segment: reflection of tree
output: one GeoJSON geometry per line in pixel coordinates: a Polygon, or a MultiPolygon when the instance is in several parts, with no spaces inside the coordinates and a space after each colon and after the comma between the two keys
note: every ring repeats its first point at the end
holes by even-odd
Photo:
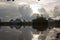
{"type": "Polygon", "coordinates": [[[6,0],[9,1],[11,0],[6,0]]]}
{"type": "Polygon", "coordinates": [[[44,35],[42,36],[41,40],[45,40],[46,37],[49,31],[48,29],[48,31],[46,30],[48,27],[48,20],[46,20],[46,17],[45,19],[42,15],[41,17],[37,17],[36,19],[32,20],[32,24],[33,28],[39,30],[37,31],[42,31],[44,35]],[[45,31],[45,32],[44,33],[44,31],[45,31]]]}
{"type": "Polygon", "coordinates": [[[57,33],[56,40],[60,40],[60,33],[57,33]]]}
{"type": "Polygon", "coordinates": [[[13,1],[15,0],[11,0],[13,1]]]}
{"type": "Polygon", "coordinates": [[[11,28],[15,27],[17,29],[21,28],[20,27],[19,23],[20,25],[22,21],[20,21],[22,20],[18,18],[14,20],[12,18],[10,21],[11,24],[10,27],[11,28]]]}
{"type": "Polygon", "coordinates": [[[33,36],[34,35],[30,32],[32,32],[29,27],[24,28],[24,27],[20,29],[21,32],[19,36],[19,40],[32,40],[33,36]]]}
{"type": "Polygon", "coordinates": [[[60,20],[55,20],[56,24],[56,28],[60,28],[60,20]]]}
{"type": "Polygon", "coordinates": [[[8,22],[13,22],[15,20],[12,19],[8,22]]]}
{"type": "Polygon", "coordinates": [[[20,24],[19,26],[17,25],[13,26],[17,29],[20,29],[21,28],[20,24]]]}
{"type": "Polygon", "coordinates": [[[41,31],[45,30],[48,26],[48,21],[45,19],[47,18],[39,17],[36,19],[32,20],[33,29],[34,28],[40,31],[41,31]]]}
{"type": "Polygon", "coordinates": [[[13,0],[6,0],[9,1],[15,1],[13,0]]]}
{"type": "MultiPolygon", "coordinates": [[[[0,26],[1,24],[1,18],[0,20],[0,26]]],[[[1,29],[1,25],[0,27],[1,29]]]]}
{"type": "MultiPolygon", "coordinates": [[[[8,22],[14,22],[14,20],[12,19],[8,22]]],[[[10,25],[10,28],[13,28],[13,25],[10,25]]]]}

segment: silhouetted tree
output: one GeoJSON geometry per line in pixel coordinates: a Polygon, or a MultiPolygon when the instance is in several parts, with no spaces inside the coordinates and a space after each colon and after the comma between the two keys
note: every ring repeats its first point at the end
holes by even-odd
{"type": "Polygon", "coordinates": [[[11,0],[13,1],[15,0],[11,0]]]}
{"type": "Polygon", "coordinates": [[[12,22],[10,24],[10,28],[13,28],[13,24],[14,20],[12,19],[8,22],[12,22]],[[12,25],[11,26],[11,24],[12,24],[12,25]]]}
{"type": "Polygon", "coordinates": [[[14,20],[12,19],[8,22],[14,22],[14,20]]]}
{"type": "Polygon", "coordinates": [[[18,18],[13,22],[22,22],[20,18],[19,20],[18,18]]]}
{"type": "Polygon", "coordinates": [[[37,18],[32,20],[32,22],[33,28],[37,29],[39,31],[44,31],[47,27],[48,29],[48,20],[45,20],[47,19],[43,17],[39,17],[37,18]]]}

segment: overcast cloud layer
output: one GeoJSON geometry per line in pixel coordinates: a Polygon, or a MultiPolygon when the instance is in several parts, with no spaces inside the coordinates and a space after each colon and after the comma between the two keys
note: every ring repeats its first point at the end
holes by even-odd
{"type": "Polygon", "coordinates": [[[15,0],[13,3],[12,1],[8,2],[5,0],[0,0],[0,17],[3,21],[7,21],[13,18],[13,19],[20,18],[27,20],[31,20],[37,17],[35,15],[37,14],[35,14],[31,16],[32,12],[32,8],[31,10],[30,5],[35,4],[39,5],[40,8],[39,9],[40,14],[43,14],[44,17],[52,17],[56,18],[56,17],[60,16],[60,0],[42,0],[39,2],[36,0],[15,0]]]}

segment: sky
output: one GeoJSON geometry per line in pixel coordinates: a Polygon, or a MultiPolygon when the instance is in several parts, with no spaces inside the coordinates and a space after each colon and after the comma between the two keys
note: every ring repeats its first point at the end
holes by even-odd
{"type": "Polygon", "coordinates": [[[35,0],[15,0],[14,2],[10,1],[8,2],[5,0],[0,0],[0,17],[2,20],[3,21],[10,21],[8,20],[13,19],[20,18],[28,21],[29,20],[30,21],[35,18],[36,18],[37,15],[36,14],[42,15],[41,14],[45,17],[48,18],[46,17],[50,17],[54,19],[59,19],[60,17],[60,0],[39,0],[41,1],[35,0]]]}

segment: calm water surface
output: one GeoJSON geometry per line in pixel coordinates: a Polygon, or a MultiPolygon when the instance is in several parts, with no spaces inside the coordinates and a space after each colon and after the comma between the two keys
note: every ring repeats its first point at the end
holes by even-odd
{"type": "MultiPolygon", "coordinates": [[[[46,39],[46,40],[51,40],[50,35],[53,35],[52,37],[55,37],[56,35],[54,33],[57,33],[57,31],[55,29],[53,30],[52,28],[50,32],[48,32],[49,31],[49,29],[46,30],[46,31],[43,32],[43,34],[41,33],[41,31],[39,31],[39,34],[36,29],[33,29],[31,26],[26,26],[24,27],[23,26],[20,29],[16,29],[16,28],[11,29],[9,26],[3,26],[0,28],[0,40],[40,40],[41,39],[41,40],[45,40],[46,39]],[[54,34],[54,35],[53,34],[54,34]],[[43,37],[44,36],[44,37],[43,37]]],[[[56,29],[59,30],[59,29],[56,29]]],[[[52,39],[53,39],[53,38],[52,39]]]]}

